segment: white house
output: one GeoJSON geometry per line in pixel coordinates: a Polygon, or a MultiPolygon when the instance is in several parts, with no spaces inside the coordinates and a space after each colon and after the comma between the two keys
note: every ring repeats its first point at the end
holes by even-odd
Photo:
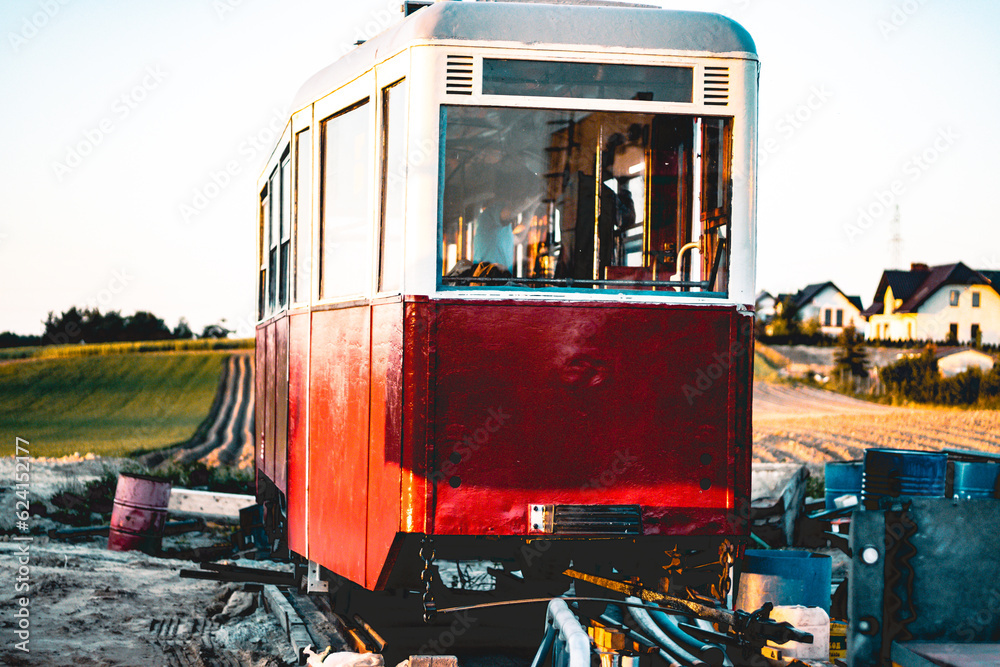
{"type": "Polygon", "coordinates": [[[829,282],[808,285],[791,298],[791,305],[795,310],[797,319],[803,323],[813,319],[818,320],[823,334],[837,336],[848,326],[853,326],[860,331],[864,328],[865,319],[861,316],[862,304],[859,296],[846,296],[833,282],[829,282]]]}
{"type": "Polygon", "coordinates": [[[980,351],[969,348],[939,348],[935,355],[937,359],[940,373],[947,378],[975,367],[986,373],[993,368],[995,362],[993,357],[980,351]]]}
{"type": "Polygon", "coordinates": [[[896,340],[927,340],[963,343],[1000,344],[1000,295],[996,289],[1000,284],[1000,271],[977,271],[959,263],[930,267],[924,264],[912,264],[910,271],[894,270],[884,271],[871,306],[862,313],[868,318],[867,339],[896,340]]]}
{"type": "Polygon", "coordinates": [[[755,317],[760,321],[767,323],[774,318],[777,299],[768,292],[762,290],[757,295],[755,299],[755,317]]]}

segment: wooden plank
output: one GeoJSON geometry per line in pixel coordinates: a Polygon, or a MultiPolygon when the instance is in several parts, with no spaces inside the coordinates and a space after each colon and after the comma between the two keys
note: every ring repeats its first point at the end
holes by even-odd
{"type": "Polygon", "coordinates": [[[168,504],[168,513],[175,516],[223,518],[238,522],[240,509],[256,504],[256,499],[251,495],[215,492],[178,488],[172,488],[168,504]]]}

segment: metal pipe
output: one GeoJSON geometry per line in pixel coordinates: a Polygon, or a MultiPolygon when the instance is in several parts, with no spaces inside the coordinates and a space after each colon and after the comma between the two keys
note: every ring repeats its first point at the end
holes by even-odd
{"type": "Polygon", "coordinates": [[[725,650],[721,647],[714,644],[708,644],[692,637],[679,627],[672,617],[660,611],[650,609],[648,613],[653,622],[659,627],[672,639],[683,647],[714,667],[721,667],[724,663],[726,657],[725,650]]]}
{"type": "Polygon", "coordinates": [[[532,662],[531,667],[541,667],[549,652],[552,648],[556,633],[555,627],[549,623],[547,618],[546,622],[547,628],[541,644],[532,662]]]}
{"type": "Polygon", "coordinates": [[[591,650],[589,637],[573,613],[562,599],[554,598],[549,603],[546,614],[546,624],[552,626],[554,636],[557,632],[560,642],[554,642],[553,651],[553,667],[560,667],[563,663],[570,667],[589,667],[591,650]],[[562,657],[563,653],[567,654],[569,658],[564,661],[562,657]]]}
{"type": "Polygon", "coordinates": [[[702,667],[708,665],[704,661],[685,650],[664,633],[653,621],[646,610],[641,608],[628,607],[629,613],[643,631],[660,646],[662,652],[666,653],[673,660],[684,666],[702,667]]]}

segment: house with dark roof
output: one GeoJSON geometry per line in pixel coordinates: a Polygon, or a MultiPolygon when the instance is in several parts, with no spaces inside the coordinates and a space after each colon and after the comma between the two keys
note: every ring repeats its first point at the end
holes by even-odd
{"type": "Polygon", "coordinates": [[[964,343],[1000,344],[1000,271],[978,271],[959,262],[932,267],[924,264],[913,263],[910,270],[887,270],[883,272],[872,303],[861,315],[868,317],[867,338],[885,340],[931,340],[964,343]]]}
{"type": "Polygon", "coordinates": [[[775,314],[775,307],[777,303],[777,299],[767,291],[762,290],[756,295],[755,302],[755,317],[760,321],[766,323],[771,321],[775,314]]]}
{"type": "Polygon", "coordinates": [[[809,285],[793,295],[778,295],[779,302],[785,304],[781,308],[792,308],[798,321],[805,322],[814,319],[818,321],[823,334],[835,336],[840,334],[846,326],[853,326],[860,331],[864,330],[865,322],[861,316],[862,304],[860,296],[847,296],[831,281],[809,285]]]}

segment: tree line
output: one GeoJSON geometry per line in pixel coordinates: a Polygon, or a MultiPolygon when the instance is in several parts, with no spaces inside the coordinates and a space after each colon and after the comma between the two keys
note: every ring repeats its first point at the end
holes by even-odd
{"type": "MultiPolygon", "coordinates": [[[[163,319],[147,311],[137,311],[131,315],[124,315],[118,310],[103,313],[97,308],[80,309],[75,306],[59,314],[50,311],[44,323],[43,335],[22,335],[9,332],[0,333],[0,347],[7,347],[143,341],[193,339],[195,335],[186,319],[182,317],[173,329],[167,326],[163,319]]],[[[231,331],[218,324],[210,324],[203,328],[200,338],[226,338],[231,331]]]]}

